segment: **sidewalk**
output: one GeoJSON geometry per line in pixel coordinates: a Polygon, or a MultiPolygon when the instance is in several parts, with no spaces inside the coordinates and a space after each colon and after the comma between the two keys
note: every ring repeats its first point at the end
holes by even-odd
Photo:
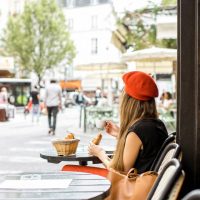
{"type": "MultiPolygon", "coordinates": [[[[67,132],[71,132],[78,136],[88,139],[95,137],[99,132],[103,132],[103,138],[108,141],[113,143],[113,137],[110,136],[103,131],[100,131],[96,129],[87,129],[87,130],[86,134],[83,129],[83,123],[81,129],[79,126],[79,109],[76,107],[72,108],[68,108],[64,111],[59,113],[57,117],[57,128],[56,133],[57,133],[55,137],[64,137],[67,132]]],[[[26,127],[35,126],[43,130],[43,128],[46,132],[48,131],[47,122],[47,116],[42,114],[38,123],[36,122],[32,122],[31,119],[31,113],[26,116],[23,113],[23,108],[17,108],[15,118],[10,118],[8,121],[4,122],[0,122],[0,127],[3,128],[8,128],[10,129],[18,127],[26,127]]],[[[108,145],[112,145],[109,142],[108,145]]]]}
{"type": "MultiPolygon", "coordinates": [[[[54,138],[64,138],[68,132],[73,132],[76,137],[80,139],[79,145],[88,145],[91,140],[98,134],[99,130],[91,130],[86,133],[83,132],[83,128],[79,128],[79,109],[75,107],[66,109],[64,113],[60,112],[58,115],[56,134],[55,136],[48,136],[48,130],[47,115],[41,115],[39,122],[40,123],[32,122],[30,113],[25,120],[22,110],[17,110],[15,118],[10,120],[6,122],[0,122],[0,145],[2,150],[0,154],[0,173],[7,173],[35,171],[49,171],[53,172],[55,171],[59,171],[66,162],[62,162],[58,164],[49,163],[45,160],[39,157],[40,152],[51,150],[55,150],[51,142],[54,138]]],[[[115,145],[115,139],[107,134],[103,132],[103,138],[100,146],[106,147],[106,149],[113,148],[115,145]]]]}

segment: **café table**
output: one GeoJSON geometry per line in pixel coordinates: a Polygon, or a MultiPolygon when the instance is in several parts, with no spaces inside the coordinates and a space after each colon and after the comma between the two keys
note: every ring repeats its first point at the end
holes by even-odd
{"type": "Polygon", "coordinates": [[[88,199],[97,200],[104,199],[108,194],[110,186],[110,182],[106,178],[96,175],[87,173],[77,172],[59,172],[53,173],[49,172],[41,173],[35,173],[33,172],[29,173],[21,173],[5,175],[1,175],[0,180],[0,200],[53,200],[69,200],[88,199]]]}
{"type": "MultiPolygon", "coordinates": [[[[58,156],[56,151],[55,150],[51,150],[43,152],[40,153],[40,157],[47,160],[48,162],[53,163],[59,163],[63,161],[71,162],[73,161],[77,161],[79,164],[80,165],[84,166],[88,164],[90,161],[94,164],[96,164],[101,163],[101,162],[98,157],[94,156],[88,154],[87,147],[88,146],[83,146],[78,148],[76,154],[71,155],[67,156],[58,156]]],[[[108,149],[110,150],[106,150],[106,152],[109,157],[112,157],[113,153],[113,148],[108,149]]]]}

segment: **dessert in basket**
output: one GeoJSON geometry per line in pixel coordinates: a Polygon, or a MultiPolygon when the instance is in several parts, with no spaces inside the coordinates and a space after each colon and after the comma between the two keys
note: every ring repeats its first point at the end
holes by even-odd
{"type": "Polygon", "coordinates": [[[74,134],[72,133],[68,133],[66,137],[63,139],[57,139],[52,141],[52,143],[56,149],[58,155],[62,156],[66,156],[70,155],[75,154],[78,146],[78,144],[80,140],[75,138],[74,134]]]}
{"type": "Polygon", "coordinates": [[[66,137],[64,138],[67,139],[75,139],[75,137],[73,133],[68,133],[66,137]]]}

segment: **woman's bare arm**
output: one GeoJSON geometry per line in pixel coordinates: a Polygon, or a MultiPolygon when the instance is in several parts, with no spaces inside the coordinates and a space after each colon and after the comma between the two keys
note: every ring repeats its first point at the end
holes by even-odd
{"type": "Polygon", "coordinates": [[[142,147],[142,143],[139,137],[133,132],[132,132],[130,133],[129,133],[126,139],[123,155],[123,161],[124,167],[124,171],[127,172],[132,168],[133,168],[136,160],[138,156],[139,152],[142,147]]]}
{"type": "Polygon", "coordinates": [[[88,147],[88,150],[89,154],[96,156],[100,159],[106,168],[109,168],[110,164],[110,160],[111,160],[106,154],[105,150],[101,147],[98,145],[96,145],[91,142],[88,147]]]}

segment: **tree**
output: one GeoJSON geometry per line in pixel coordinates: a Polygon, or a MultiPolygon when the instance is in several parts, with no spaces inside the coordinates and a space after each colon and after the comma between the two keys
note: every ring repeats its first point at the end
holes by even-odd
{"type": "Polygon", "coordinates": [[[157,32],[156,23],[157,15],[165,10],[161,7],[157,6],[155,3],[151,2],[150,1],[146,8],[142,9],[139,9],[132,12],[130,11],[126,11],[123,17],[118,19],[118,23],[120,24],[124,24],[128,29],[126,36],[126,48],[129,48],[131,45],[135,51],[136,50],[147,48],[151,46],[155,46],[171,48],[176,48],[176,40],[174,39],[168,39],[158,40],[157,37],[157,32]]]}
{"type": "Polygon", "coordinates": [[[53,68],[63,61],[67,59],[68,65],[72,62],[75,55],[75,48],[73,43],[70,39],[70,35],[67,29],[64,16],[61,10],[58,6],[54,0],[40,0],[31,2],[29,1],[25,5],[24,12],[20,15],[10,17],[2,39],[2,45],[6,54],[15,57],[17,62],[21,68],[27,72],[35,72],[38,77],[38,81],[39,83],[46,69],[51,69],[53,68]]]}
{"type": "Polygon", "coordinates": [[[176,5],[177,5],[177,0],[162,0],[161,5],[163,6],[176,5]]]}
{"type": "Polygon", "coordinates": [[[157,42],[156,37],[156,28],[155,21],[157,14],[159,11],[159,7],[152,2],[149,2],[149,3],[145,9],[139,9],[132,12],[130,11],[126,11],[123,17],[119,19],[119,24],[123,23],[127,26],[129,31],[127,33],[126,37],[127,43],[127,47],[132,46],[133,46],[134,50],[136,50],[146,48],[152,45],[156,45],[157,42]]]}

